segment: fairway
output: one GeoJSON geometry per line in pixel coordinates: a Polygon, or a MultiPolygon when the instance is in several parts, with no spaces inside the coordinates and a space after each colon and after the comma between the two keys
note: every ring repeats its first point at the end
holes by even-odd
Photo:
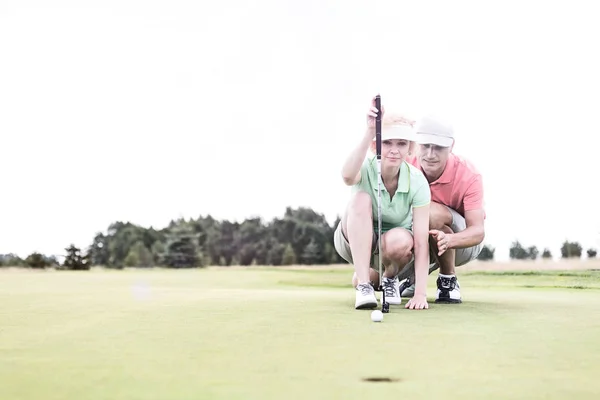
{"type": "Polygon", "coordinates": [[[465,303],[458,305],[436,305],[433,301],[436,273],[431,275],[428,287],[430,310],[414,311],[393,305],[381,324],[370,322],[370,311],[354,311],[354,292],[350,285],[350,267],[321,268],[215,268],[184,270],[94,270],[78,272],[54,271],[0,270],[0,399],[40,400],[73,399],[128,399],[349,399],[382,398],[446,399],[597,399],[600,392],[600,271],[579,269],[542,271],[457,270],[465,303]],[[367,378],[386,378],[385,382],[368,382],[367,378]]]}

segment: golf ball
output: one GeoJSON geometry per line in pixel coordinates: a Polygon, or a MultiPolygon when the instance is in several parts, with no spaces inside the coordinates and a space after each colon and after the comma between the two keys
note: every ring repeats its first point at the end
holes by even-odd
{"type": "Polygon", "coordinates": [[[371,318],[373,322],[381,322],[383,319],[383,313],[379,310],[374,310],[371,314],[371,318]]]}

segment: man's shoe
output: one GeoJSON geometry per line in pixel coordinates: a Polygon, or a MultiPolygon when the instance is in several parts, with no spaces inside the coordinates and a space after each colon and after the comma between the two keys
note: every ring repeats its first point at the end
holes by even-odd
{"type": "Polygon", "coordinates": [[[399,287],[400,296],[402,297],[409,298],[414,296],[415,289],[415,285],[411,280],[411,278],[414,279],[414,277],[409,277],[400,282],[399,287]]]}
{"type": "MultiPolygon", "coordinates": [[[[414,296],[415,288],[415,278],[414,274],[400,282],[400,293],[401,297],[409,298],[414,296]]],[[[429,270],[428,274],[430,274],[437,269],[436,262],[429,264],[429,270]]]]}
{"type": "Polygon", "coordinates": [[[355,309],[372,309],[377,307],[378,305],[374,290],[370,283],[364,283],[362,284],[358,284],[356,288],[356,294],[355,309]]]}
{"type": "Polygon", "coordinates": [[[443,275],[439,274],[437,281],[437,287],[436,298],[435,303],[461,303],[462,301],[460,291],[460,286],[455,275],[443,275]]]}
{"type": "Polygon", "coordinates": [[[399,282],[397,277],[391,278],[383,277],[383,289],[385,296],[385,301],[391,305],[400,305],[402,301],[399,288],[399,282]]]}

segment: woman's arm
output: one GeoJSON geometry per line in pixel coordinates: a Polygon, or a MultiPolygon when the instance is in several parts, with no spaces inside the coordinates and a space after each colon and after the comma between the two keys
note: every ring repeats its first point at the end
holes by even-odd
{"type": "MultiPolygon", "coordinates": [[[[371,145],[375,136],[376,117],[379,112],[375,106],[375,96],[371,102],[371,106],[367,113],[367,128],[362,139],[358,145],[350,154],[343,165],[342,172],[342,177],[345,184],[350,186],[354,185],[360,181],[361,177],[360,171],[367,151],[371,145]]],[[[385,112],[384,108],[382,105],[381,118],[385,112]]]]}
{"type": "Polygon", "coordinates": [[[372,130],[368,128],[366,131],[364,136],[358,145],[350,154],[343,165],[342,172],[342,177],[345,184],[351,186],[359,182],[361,177],[360,174],[360,170],[365,158],[367,150],[371,144],[374,133],[374,129],[372,130]]]}
{"type": "Polygon", "coordinates": [[[406,303],[406,308],[415,309],[428,309],[427,296],[427,286],[429,263],[429,214],[430,204],[418,207],[413,207],[413,225],[415,268],[415,292],[413,297],[406,303]]]}

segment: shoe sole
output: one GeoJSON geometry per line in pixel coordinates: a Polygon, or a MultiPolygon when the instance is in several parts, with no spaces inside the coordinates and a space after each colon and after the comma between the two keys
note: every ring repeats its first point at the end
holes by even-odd
{"type": "Polygon", "coordinates": [[[373,309],[378,307],[378,306],[377,302],[374,303],[370,302],[366,302],[368,303],[361,304],[357,306],[355,306],[355,309],[359,310],[366,309],[373,309]]]}
{"type": "Polygon", "coordinates": [[[436,302],[434,303],[442,303],[453,304],[457,304],[462,303],[462,300],[460,299],[438,299],[434,301],[436,302]]]}

